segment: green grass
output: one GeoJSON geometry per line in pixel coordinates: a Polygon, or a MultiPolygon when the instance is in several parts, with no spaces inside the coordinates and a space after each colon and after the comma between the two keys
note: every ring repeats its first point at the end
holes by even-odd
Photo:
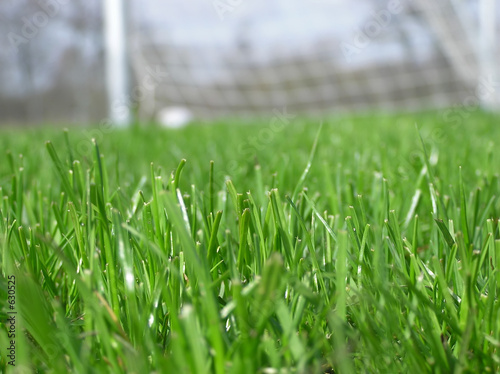
{"type": "Polygon", "coordinates": [[[233,122],[193,126],[177,131],[138,128],[111,131],[38,129],[1,131],[0,194],[0,299],[1,303],[0,356],[4,372],[67,373],[352,373],[456,373],[500,371],[499,287],[500,283],[500,207],[499,152],[500,130],[496,116],[476,112],[460,121],[449,122],[439,113],[341,118],[320,122],[297,118],[285,127],[263,121],[239,125],[233,122]],[[8,277],[16,276],[16,369],[8,365],[8,277]]]}

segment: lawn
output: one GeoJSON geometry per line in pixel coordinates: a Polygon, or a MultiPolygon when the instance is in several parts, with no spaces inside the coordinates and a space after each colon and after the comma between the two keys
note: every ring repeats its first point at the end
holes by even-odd
{"type": "Polygon", "coordinates": [[[498,225],[500,214],[499,145],[500,137],[499,116],[463,111],[341,117],[321,121],[281,115],[269,120],[198,123],[181,130],[135,127],[126,130],[103,127],[59,129],[51,128],[0,129],[0,355],[3,372],[74,373],[452,373],[500,372],[500,235],[498,225]]]}

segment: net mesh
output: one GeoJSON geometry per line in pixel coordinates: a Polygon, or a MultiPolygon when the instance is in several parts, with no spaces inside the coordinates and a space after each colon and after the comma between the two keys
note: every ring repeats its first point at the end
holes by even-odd
{"type": "MultiPolygon", "coordinates": [[[[414,110],[459,105],[476,94],[481,78],[493,85],[493,77],[483,77],[478,58],[478,47],[474,41],[478,37],[477,2],[471,1],[454,2],[447,0],[413,0],[409,1],[365,1],[365,12],[347,11],[341,16],[353,18],[349,32],[339,32],[340,28],[332,27],[305,39],[291,35],[286,17],[276,17],[277,21],[270,26],[259,13],[232,15],[243,27],[234,22],[216,26],[236,35],[226,43],[206,42],[210,29],[198,26],[198,34],[192,31],[197,27],[188,21],[192,10],[186,7],[182,23],[169,29],[159,26],[146,28],[136,25],[131,42],[134,72],[138,80],[152,66],[162,66],[169,76],[150,93],[142,108],[142,115],[152,117],[159,108],[167,106],[180,106],[188,108],[200,118],[265,114],[277,107],[285,107],[296,113],[318,114],[367,110],[414,110]],[[203,43],[187,42],[176,36],[188,31],[199,36],[203,43]],[[265,40],[258,35],[270,35],[265,40]],[[252,26],[244,22],[252,19],[252,26]]],[[[331,12],[332,6],[324,1],[311,1],[310,6],[320,13],[322,8],[331,12]]],[[[237,9],[239,2],[225,1],[237,9]]],[[[310,22],[295,28],[310,28],[310,22]]]]}

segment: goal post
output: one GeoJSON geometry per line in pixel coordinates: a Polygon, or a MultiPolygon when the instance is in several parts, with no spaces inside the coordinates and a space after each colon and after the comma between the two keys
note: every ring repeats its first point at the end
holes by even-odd
{"type": "Polygon", "coordinates": [[[131,116],[130,103],[128,103],[129,79],[128,49],[127,46],[127,22],[126,17],[128,0],[105,0],[103,3],[104,23],[106,88],[108,104],[108,120],[114,125],[123,127],[128,126],[131,122],[131,116]]]}
{"type": "MultiPolygon", "coordinates": [[[[479,76],[489,80],[497,85],[500,78],[498,67],[500,63],[497,57],[500,51],[497,45],[498,41],[497,33],[498,29],[497,21],[498,15],[497,0],[479,0],[479,12],[478,48],[479,76]]],[[[488,95],[479,95],[482,107],[489,110],[500,110],[500,94],[498,91],[500,87],[496,87],[492,94],[488,95]]]]}

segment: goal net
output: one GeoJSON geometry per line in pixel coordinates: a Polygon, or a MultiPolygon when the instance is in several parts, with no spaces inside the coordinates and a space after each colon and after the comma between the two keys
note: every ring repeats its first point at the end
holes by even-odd
{"type": "Polygon", "coordinates": [[[180,107],[188,109],[199,119],[223,116],[268,115],[273,109],[286,107],[289,112],[319,115],[331,113],[378,110],[397,111],[451,107],[457,109],[485,105],[498,107],[500,86],[496,70],[499,65],[500,47],[493,37],[498,31],[498,8],[490,1],[416,0],[368,0],[352,2],[340,0],[311,0],[304,2],[277,1],[213,0],[191,3],[170,0],[166,2],[150,0],[133,5],[134,24],[131,30],[131,56],[136,82],[153,67],[161,67],[167,77],[146,93],[141,103],[141,116],[152,119],[163,107],[180,107]],[[143,25],[139,19],[158,20],[143,25]]]}

